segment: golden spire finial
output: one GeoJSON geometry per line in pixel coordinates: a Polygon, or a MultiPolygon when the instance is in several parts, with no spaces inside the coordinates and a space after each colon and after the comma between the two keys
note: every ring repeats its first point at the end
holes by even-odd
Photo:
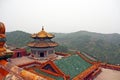
{"type": "Polygon", "coordinates": [[[42,32],[44,30],[44,26],[42,26],[42,32]]]}

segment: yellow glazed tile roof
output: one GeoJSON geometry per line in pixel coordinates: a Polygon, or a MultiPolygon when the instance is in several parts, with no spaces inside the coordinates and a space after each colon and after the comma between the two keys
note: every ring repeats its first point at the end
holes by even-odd
{"type": "Polygon", "coordinates": [[[38,37],[39,38],[53,38],[55,36],[53,34],[47,33],[48,32],[44,31],[44,28],[42,28],[42,30],[36,34],[32,34],[33,39],[34,38],[38,37]]]}

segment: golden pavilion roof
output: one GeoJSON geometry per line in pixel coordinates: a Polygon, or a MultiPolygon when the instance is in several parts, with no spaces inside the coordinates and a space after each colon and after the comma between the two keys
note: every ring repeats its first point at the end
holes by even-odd
{"type": "Polygon", "coordinates": [[[5,27],[3,23],[1,21],[0,24],[0,55],[1,57],[2,53],[6,51],[6,47],[5,49],[4,45],[6,41],[5,31],[5,27]]]}
{"type": "Polygon", "coordinates": [[[55,36],[53,34],[49,33],[46,32],[42,26],[42,30],[39,32],[35,34],[32,34],[32,38],[53,38],[55,36]]]}
{"type": "Polygon", "coordinates": [[[1,21],[0,23],[0,38],[5,38],[6,37],[5,34],[5,27],[3,23],[1,21]]]}

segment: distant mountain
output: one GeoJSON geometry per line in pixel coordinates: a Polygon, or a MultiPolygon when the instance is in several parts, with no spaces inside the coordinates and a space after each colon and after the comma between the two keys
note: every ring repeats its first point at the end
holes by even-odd
{"type": "MultiPolygon", "coordinates": [[[[69,33],[54,33],[56,37],[52,40],[54,40],[60,44],[60,45],[64,45],[68,47],[69,49],[74,50],[78,50],[84,52],[89,55],[97,59],[98,60],[114,64],[120,64],[120,34],[103,34],[90,32],[84,31],[77,31],[79,32],[69,33]]],[[[13,31],[15,32],[11,32],[7,33],[7,44],[17,46],[19,47],[27,45],[28,42],[32,40],[29,33],[27,33],[20,31],[13,31]]]]}
{"type": "Polygon", "coordinates": [[[14,31],[12,32],[8,32],[6,33],[7,41],[7,45],[13,46],[16,47],[22,47],[28,45],[26,44],[32,40],[31,35],[31,34],[21,31],[14,31]]]}

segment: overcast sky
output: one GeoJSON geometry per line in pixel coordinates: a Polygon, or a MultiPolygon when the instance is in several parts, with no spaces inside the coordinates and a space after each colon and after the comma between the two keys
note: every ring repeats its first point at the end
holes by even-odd
{"type": "Polygon", "coordinates": [[[40,31],[42,27],[43,25],[45,29],[45,30],[49,32],[63,32],[67,33],[72,32],[83,30],[95,32],[104,33],[120,33],[120,0],[0,0],[0,22],[4,22],[8,32],[16,30],[20,30],[31,33],[35,33],[40,31]]]}

